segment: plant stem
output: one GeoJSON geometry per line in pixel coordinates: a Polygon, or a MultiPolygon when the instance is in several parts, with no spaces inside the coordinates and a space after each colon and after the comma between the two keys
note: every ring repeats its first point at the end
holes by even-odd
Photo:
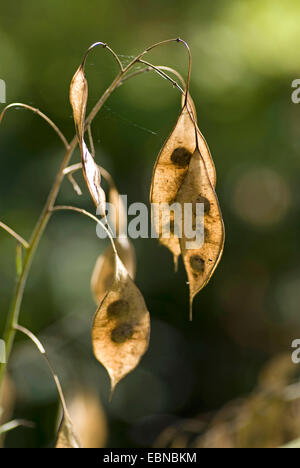
{"type": "Polygon", "coordinates": [[[44,357],[49,367],[56,385],[59,396],[64,413],[67,417],[69,417],[69,413],[68,412],[66,403],[61,384],[57,375],[52,365],[42,344],[36,336],[29,330],[19,325],[15,325],[15,330],[20,332],[26,335],[35,345],[39,351],[44,357]]]}
{"type": "Polygon", "coordinates": [[[34,428],[35,426],[35,424],[30,421],[20,419],[17,419],[13,420],[0,426],[0,435],[4,434],[21,426],[30,428],[34,428]]]}
{"type": "Polygon", "coordinates": [[[0,220],[0,228],[4,229],[7,232],[13,237],[21,244],[22,244],[25,249],[28,249],[29,247],[29,246],[28,242],[24,239],[12,229],[8,226],[2,222],[0,220]]]}
{"type": "Polygon", "coordinates": [[[186,93],[185,92],[178,84],[177,82],[170,77],[159,67],[157,67],[148,62],[141,59],[140,58],[139,62],[144,64],[156,71],[157,73],[165,79],[169,80],[173,85],[175,87],[179,89],[182,94],[186,93]]]}
{"type": "Polygon", "coordinates": [[[23,108],[29,110],[38,115],[48,123],[58,135],[67,150],[68,146],[68,142],[62,132],[50,118],[38,109],[26,104],[22,103],[14,103],[9,105],[4,108],[0,115],[0,123],[1,123],[5,113],[8,109],[15,108],[23,108]]]}
{"type": "MultiPolygon", "coordinates": [[[[78,142],[76,135],[68,146],[59,170],[44,207],[33,232],[28,249],[27,249],[21,274],[18,279],[11,306],[8,315],[4,335],[4,339],[6,347],[6,363],[0,363],[0,395],[6,366],[13,346],[15,335],[15,329],[18,324],[19,315],[25,288],[28,276],[37,247],[52,214],[52,210],[57,198],[64,175],[64,171],[68,165],[78,142]]],[[[103,105],[110,95],[118,86],[122,78],[125,74],[137,61],[132,61],[125,69],[120,72],[98,101],[87,118],[86,121],[86,128],[89,126],[103,105]]]]}
{"type": "MultiPolygon", "coordinates": [[[[21,307],[24,291],[34,256],[42,236],[51,217],[53,210],[64,176],[64,172],[68,165],[78,142],[76,135],[68,145],[58,128],[43,114],[29,106],[25,105],[25,107],[38,113],[42,117],[46,119],[62,139],[66,147],[66,152],[55,180],[43,209],[35,227],[28,247],[26,251],[22,272],[18,277],[15,291],[10,309],[8,315],[4,335],[4,339],[6,346],[6,363],[0,363],[0,396],[5,370],[13,345],[21,307]]],[[[124,68],[119,60],[117,60],[121,68],[119,73],[95,105],[86,119],[85,124],[85,130],[89,127],[99,111],[111,94],[120,84],[125,75],[142,57],[150,51],[159,46],[173,42],[182,42],[188,50],[189,54],[189,69],[186,93],[187,93],[190,76],[190,72],[191,64],[189,48],[185,42],[179,38],[159,42],[147,48],[135,58],[124,68]]],[[[111,49],[105,43],[97,43],[90,47],[87,53],[96,45],[101,44],[111,52],[111,49]]],[[[0,117],[0,122],[3,116],[3,112],[0,117]]],[[[86,53],[84,61],[88,55],[86,53]]],[[[116,54],[112,54],[117,58],[116,54]]],[[[89,213],[88,216],[93,217],[89,213]]]]}
{"type": "MultiPolygon", "coordinates": [[[[28,249],[27,249],[21,274],[18,279],[12,303],[8,315],[4,335],[4,339],[6,346],[6,363],[0,363],[0,395],[4,375],[7,363],[9,359],[15,336],[15,329],[18,324],[20,309],[28,276],[34,256],[40,240],[49,221],[52,213],[52,209],[55,203],[64,175],[64,171],[68,164],[77,145],[77,136],[75,136],[68,147],[55,180],[41,214],[33,232],[28,249]]],[[[90,124],[106,100],[118,85],[126,70],[120,72],[110,86],[105,92],[94,107],[87,119],[86,127],[90,124]]]]}
{"type": "MultiPolygon", "coordinates": [[[[63,159],[61,166],[42,212],[32,235],[28,249],[27,249],[21,274],[18,279],[14,296],[7,319],[4,335],[4,340],[6,344],[6,357],[8,361],[14,340],[15,334],[15,327],[18,323],[19,314],[25,287],[28,275],[36,249],[49,220],[52,212],[50,211],[54,204],[58,194],[60,186],[64,176],[63,171],[68,164],[76,145],[76,139],[74,138],[68,148],[63,159]]],[[[6,365],[5,363],[0,364],[0,391],[6,365]]]]}
{"type": "Polygon", "coordinates": [[[106,227],[97,217],[85,210],[77,207],[71,206],[67,206],[63,205],[61,206],[57,206],[53,207],[52,212],[57,211],[71,211],[76,212],[88,217],[93,220],[102,227],[102,228],[106,233],[108,236],[115,254],[117,255],[117,251],[115,245],[112,235],[110,232],[109,228],[106,227]]]}

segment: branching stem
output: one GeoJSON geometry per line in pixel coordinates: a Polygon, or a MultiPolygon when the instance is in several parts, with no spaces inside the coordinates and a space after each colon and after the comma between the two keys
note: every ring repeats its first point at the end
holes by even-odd
{"type": "Polygon", "coordinates": [[[144,64],[151,68],[159,74],[159,75],[168,80],[172,83],[174,87],[178,88],[183,95],[185,91],[179,86],[177,82],[167,75],[162,69],[162,68],[157,67],[148,62],[141,59],[140,58],[139,62],[144,64]]]}
{"type": "MultiPolygon", "coordinates": [[[[62,133],[58,128],[48,117],[37,109],[31,107],[25,104],[13,104],[6,107],[2,112],[0,116],[0,123],[7,108],[16,106],[26,108],[36,113],[48,122],[62,140],[66,149],[66,151],[57,174],[56,178],[50,191],[44,207],[37,222],[30,240],[29,245],[23,239],[19,239],[23,245],[27,247],[22,270],[18,276],[16,288],[8,315],[4,335],[4,339],[6,346],[6,356],[8,361],[13,344],[16,330],[19,327],[18,322],[21,305],[28,276],[34,256],[42,236],[53,212],[60,208],[54,207],[65,173],[78,142],[76,135],[69,144],[62,133]]],[[[157,43],[147,48],[135,58],[124,68],[118,56],[107,44],[100,42],[93,44],[88,50],[84,57],[83,65],[90,50],[98,45],[102,45],[106,49],[113,55],[119,66],[120,70],[116,77],[97,102],[86,119],[85,124],[85,130],[89,128],[94,119],[103,105],[115,89],[126,80],[126,75],[133,67],[137,63],[143,58],[143,56],[155,48],[173,42],[179,42],[184,44],[189,53],[189,67],[186,90],[186,100],[190,78],[191,62],[189,47],[182,39],[171,39],[157,43]]],[[[59,207],[66,209],[79,212],[99,222],[98,218],[83,210],[73,207],[59,207]]],[[[4,374],[7,363],[5,364],[0,364],[0,394],[4,374]]],[[[108,231],[107,232],[114,246],[113,241],[108,231]]],[[[131,74],[135,77],[138,73],[136,72],[131,74]]],[[[156,68],[152,64],[150,68],[156,68]]]]}
{"type": "Polygon", "coordinates": [[[0,228],[2,228],[4,230],[17,240],[18,242],[22,244],[25,249],[28,249],[29,247],[29,246],[28,242],[24,239],[17,233],[4,223],[0,221],[0,228]]]}

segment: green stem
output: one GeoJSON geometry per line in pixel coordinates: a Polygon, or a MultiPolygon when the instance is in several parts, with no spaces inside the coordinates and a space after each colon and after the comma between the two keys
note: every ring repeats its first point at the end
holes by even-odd
{"type": "Polygon", "coordinates": [[[56,385],[60,400],[64,413],[66,417],[70,418],[67,407],[65,399],[60,381],[52,365],[42,344],[36,336],[29,330],[19,325],[16,325],[15,330],[20,332],[26,335],[35,345],[39,351],[44,357],[47,362],[48,366],[49,367],[55,383],[56,385]]]}
{"type": "MultiPolygon", "coordinates": [[[[75,136],[68,147],[57,175],[46,202],[32,235],[28,249],[27,249],[21,274],[18,279],[12,303],[8,315],[3,339],[6,345],[6,363],[0,363],[0,395],[6,366],[11,352],[15,337],[15,329],[18,324],[19,315],[25,287],[35,253],[41,238],[52,214],[52,210],[57,198],[64,175],[64,171],[68,164],[77,145],[77,137],[75,136]]],[[[87,119],[86,125],[89,125],[97,114],[106,100],[118,85],[123,76],[128,69],[128,66],[124,71],[120,72],[110,86],[105,92],[93,109],[87,119]]]]}
{"type": "MultiPolygon", "coordinates": [[[[18,279],[14,296],[7,319],[4,335],[4,340],[6,344],[6,359],[8,362],[14,340],[15,334],[15,327],[18,323],[19,314],[27,279],[35,252],[44,231],[47,225],[51,215],[51,211],[50,211],[54,204],[58,194],[62,180],[64,176],[63,171],[68,164],[76,145],[76,140],[74,137],[66,152],[61,166],[42,212],[34,230],[28,249],[27,249],[21,274],[18,279]]],[[[5,363],[0,365],[0,390],[6,365],[5,363]]]]}

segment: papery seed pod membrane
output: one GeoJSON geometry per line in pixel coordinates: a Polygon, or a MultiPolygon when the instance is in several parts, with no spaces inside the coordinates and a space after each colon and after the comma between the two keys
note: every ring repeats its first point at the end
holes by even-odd
{"type": "Polygon", "coordinates": [[[74,432],[73,425],[69,417],[65,415],[64,415],[59,429],[57,438],[56,447],[54,448],[80,448],[80,444],[77,437],[74,432]]]}
{"type": "Polygon", "coordinates": [[[182,206],[184,215],[184,204],[192,203],[193,208],[192,215],[192,219],[185,220],[183,215],[183,234],[180,240],[181,251],[189,282],[190,296],[190,306],[192,310],[192,303],[195,296],[208,282],[212,276],[221,258],[224,245],[225,234],[221,211],[216,194],[209,178],[207,170],[203,158],[197,148],[191,159],[188,171],[179,191],[176,199],[182,206]],[[202,203],[204,210],[204,244],[199,248],[189,248],[191,239],[186,238],[184,226],[185,222],[193,226],[196,226],[196,216],[195,207],[197,203],[202,203]]]}
{"type": "Polygon", "coordinates": [[[99,169],[88,149],[84,140],[85,122],[85,118],[88,95],[88,84],[84,72],[84,62],[76,72],[71,82],[70,89],[70,101],[72,106],[74,121],[77,133],[81,154],[84,178],[91,196],[98,210],[98,214],[105,217],[105,194],[100,184],[101,180],[101,174],[99,169]]]}
{"type": "Polygon", "coordinates": [[[150,329],[150,320],[149,313],[142,295],[130,277],[127,271],[118,256],[116,254],[116,267],[114,281],[110,290],[105,297],[95,315],[92,332],[92,338],[94,354],[98,360],[107,370],[110,376],[112,392],[119,381],[137,366],[141,358],[148,348],[150,329]]]}
{"type": "MultiPolygon", "coordinates": [[[[216,185],[216,172],[213,160],[207,144],[197,125],[197,115],[194,103],[189,92],[186,99],[185,93],[182,97],[182,110],[175,126],[170,136],[164,145],[158,157],[154,168],[150,192],[150,202],[157,204],[167,203],[169,205],[173,205],[179,189],[188,170],[190,160],[197,147],[199,147],[210,180],[213,187],[216,185]]],[[[169,249],[172,253],[174,258],[175,270],[177,269],[177,263],[181,250],[178,237],[171,229],[170,237],[166,238],[162,236],[163,227],[170,222],[174,225],[174,217],[171,213],[171,220],[168,211],[165,216],[163,210],[161,216],[155,218],[154,223],[155,228],[159,235],[159,241],[169,249]]]]}
{"type": "Polygon", "coordinates": [[[76,130],[80,141],[83,137],[85,116],[88,94],[88,86],[87,81],[84,74],[83,66],[81,65],[76,72],[73,77],[71,82],[70,91],[70,102],[73,110],[73,114],[76,130]]]}
{"type": "Polygon", "coordinates": [[[101,179],[101,173],[99,168],[95,162],[93,157],[89,151],[84,141],[83,140],[82,147],[83,173],[90,193],[97,208],[97,212],[102,216],[105,216],[106,197],[104,191],[100,185],[101,179]]]}
{"type": "MultiPolygon", "coordinates": [[[[185,105],[181,112],[174,128],[160,152],[156,161],[153,173],[150,192],[150,202],[153,204],[162,204],[166,203],[170,206],[173,202],[188,170],[190,160],[196,146],[195,129],[194,124],[188,111],[185,105]]],[[[163,212],[161,217],[155,219],[159,220],[155,224],[155,228],[159,235],[159,241],[164,245],[172,252],[175,264],[177,263],[177,259],[180,254],[180,247],[178,238],[171,235],[170,239],[162,237],[163,228],[169,221],[168,213],[163,212]]]]}

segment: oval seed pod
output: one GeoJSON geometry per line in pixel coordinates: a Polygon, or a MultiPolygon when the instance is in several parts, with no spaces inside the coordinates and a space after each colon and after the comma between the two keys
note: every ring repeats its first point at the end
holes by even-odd
{"type": "MultiPolygon", "coordinates": [[[[213,187],[216,188],[216,171],[213,159],[207,143],[197,124],[197,115],[195,105],[190,93],[188,93],[187,104],[188,109],[191,113],[194,120],[197,131],[197,135],[198,145],[201,155],[203,158],[208,174],[210,180],[213,187]]],[[[182,96],[182,106],[185,102],[185,93],[182,96]]]]}
{"type": "MultiPolygon", "coordinates": [[[[190,160],[196,146],[195,129],[194,123],[186,106],[185,105],[182,109],[176,124],[169,137],[165,143],[158,156],[154,167],[150,191],[150,203],[155,204],[166,203],[170,205],[174,202],[175,198],[187,172],[190,160]]],[[[159,241],[169,249],[173,254],[175,266],[177,265],[177,260],[180,253],[180,248],[178,238],[173,235],[169,238],[162,238],[162,229],[169,221],[169,214],[163,212],[161,218],[155,220],[155,228],[159,235],[159,241]]]]}
{"type": "Polygon", "coordinates": [[[198,149],[197,148],[192,157],[187,174],[178,193],[177,200],[182,206],[182,211],[184,214],[184,204],[189,203],[193,204],[192,220],[183,220],[182,236],[180,240],[181,251],[189,282],[190,296],[190,318],[192,318],[192,303],[195,296],[208,282],[212,276],[221,258],[224,245],[225,234],[221,211],[216,194],[210,181],[204,161],[198,149]],[[184,225],[185,221],[189,221],[194,228],[196,224],[196,214],[195,207],[196,203],[203,203],[204,207],[204,242],[201,248],[194,249],[186,247],[191,240],[186,237],[184,225]]]}
{"type": "Polygon", "coordinates": [[[73,425],[69,417],[65,414],[64,413],[60,427],[58,433],[57,440],[55,448],[80,448],[80,445],[76,436],[73,429],[73,425]]]}
{"type": "MultiPolygon", "coordinates": [[[[91,288],[96,302],[99,306],[106,294],[113,284],[115,269],[115,254],[111,245],[109,245],[103,254],[101,254],[97,260],[91,279],[91,288]]],[[[130,278],[134,280],[136,271],[136,261],[135,250],[130,240],[126,237],[122,237],[115,240],[115,246],[121,260],[129,274],[130,278]]]]}
{"type": "Polygon", "coordinates": [[[115,263],[116,267],[114,281],[110,290],[105,297],[95,315],[92,332],[92,338],[94,354],[99,362],[105,367],[109,374],[111,382],[111,393],[119,381],[136,367],[148,347],[150,331],[150,317],[143,296],[130,277],[127,271],[118,256],[116,254],[115,263]]]}
{"type": "Polygon", "coordinates": [[[100,170],[93,157],[89,151],[84,141],[85,121],[86,108],[88,96],[88,84],[85,77],[84,68],[86,56],[72,79],[70,87],[70,101],[73,111],[74,121],[80,147],[83,171],[84,178],[91,196],[95,204],[99,209],[99,214],[105,217],[105,193],[100,185],[101,179],[101,175],[100,170]]]}

